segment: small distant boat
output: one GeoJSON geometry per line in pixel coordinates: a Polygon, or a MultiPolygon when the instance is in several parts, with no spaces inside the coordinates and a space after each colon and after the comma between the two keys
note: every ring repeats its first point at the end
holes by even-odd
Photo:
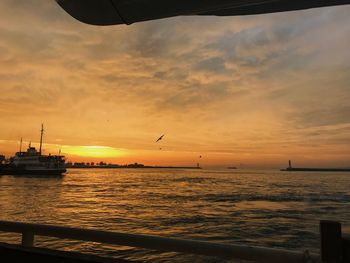
{"type": "Polygon", "coordinates": [[[227,167],[227,169],[238,169],[238,168],[234,166],[229,166],[231,167],[227,167]]]}
{"type": "Polygon", "coordinates": [[[38,152],[34,146],[33,148],[30,144],[26,152],[22,152],[22,139],[20,145],[20,151],[15,154],[16,155],[6,160],[4,158],[0,162],[0,174],[17,175],[61,175],[66,172],[65,161],[64,156],[60,155],[42,155],[42,144],[43,134],[44,130],[42,125],[39,151],[38,152]]]}

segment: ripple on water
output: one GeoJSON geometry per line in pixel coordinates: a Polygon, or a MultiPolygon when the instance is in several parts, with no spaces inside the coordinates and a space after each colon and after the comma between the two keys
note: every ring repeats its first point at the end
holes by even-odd
{"type": "MultiPolygon", "coordinates": [[[[68,175],[62,178],[28,178],[4,176],[0,177],[0,204],[2,220],[23,221],[54,224],[131,233],[149,234],[185,238],[193,238],[225,243],[235,243],[303,250],[307,248],[317,252],[319,244],[318,223],[320,219],[340,220],[344,225],[343,229],[350,233],[350,209],[349,202],[350,176],[346,174],[310,174],[296,173],[292,175],[276,171],[251,171],[205,170],[134,169],[126,170],[120,169],[116,170],[108,169],[84,170],[69,170],[68,175]]],[[[107,256],[120,256],[130,259],[163,262],[223,262],[219,259],[198,257],[180,254],[151,252],[141,249],[120,247],[86,242],[60,240],[40,237],[37,241],[40,245],[57,249],[75,250],[107,256]]],[[[0,240],[19,242],[19,235],[0,234],[0,240]]]]}

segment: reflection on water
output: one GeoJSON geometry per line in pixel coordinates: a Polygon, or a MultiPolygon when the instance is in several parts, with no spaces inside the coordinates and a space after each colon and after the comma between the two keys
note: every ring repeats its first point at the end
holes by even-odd
{"type": "MultiPolygon", "coordinates": [[[[305,249],[318,250],[318,224],[320,219],[330,219],[342,221],[346,230],[350,223],[350,173],[288,173],[272,171],[215,170],[133,169],[90,169],[86,170],[71,169],[65,177],[34,178],[7,176],[0,176],[0,198],[1,220],[21,221],[98,229],[121,232],[158,235],[183,238],[191,238],[226,243],[238,243],[303,250],[305,249]]],[[[130,259],[157,261],[200,262],[220,262],[217,259],[169,253],[150,252],[145,250],[94,243],[39,237],[35,240],[38,245],[57,249],[74,250],[110,256],[121,256],[130,259]]],[[[19,242],[18,235],[1,234],[1,241],[19,242]]]]}

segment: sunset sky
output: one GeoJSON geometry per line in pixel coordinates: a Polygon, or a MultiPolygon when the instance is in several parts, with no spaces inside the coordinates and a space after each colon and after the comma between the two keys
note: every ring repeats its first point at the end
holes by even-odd
{"type": "Polygon", "coordinates": [[[45,153],[57,154],[60,149],[70,161],[104,161],[116,163],[140,162],[150,165],[191,165],[199,162],[204,166],[242,165],[246,167],[285,167],[290,158],[296,165],[323,166],[350,166],[350,6],[343,6],[267,15],[239,17],[182,17],[125,25],[100,27],[83,24],[66,14],[53,0],[0,0],[0,153],[10,156],[19,149],[19,141],[22,136],[26,146],[30,141],[37,147],[41,122],[45,127],[44,145],[45,153]],[[156,144],[155,140],[163,133],[165,137],[156,144]]]}

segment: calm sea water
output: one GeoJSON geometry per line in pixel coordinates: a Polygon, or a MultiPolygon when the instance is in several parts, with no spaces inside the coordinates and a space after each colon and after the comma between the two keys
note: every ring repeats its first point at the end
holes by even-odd
{"type": "MultiPolygon", "coordinates": [[[[350,233],[350,173],[293,173],[263,170],[224,170],[141,169],[71,169],[66,176],[59,178],[32,178],[8,176],[0,176],[0,220],[7,220],[40,223],[132,233],[159,235],[163,236],[204,240],[230,244],[235,243],[301,250],[307,249],[318,252],[319,242],[318,224],[321,219],[337,220],[343,223],[343,230],[350,233]]],[[[128,259],[158,262],[223,262],[216,258],[192,256],[174,253],[160,253],[147,250],[85,242],[39,237],[35,239],[37,245],[57,249],[78,251],[106,256],[118,256],[128,259]]],[[[19,242],[19,236],[14,234],[0,234],[0,241],[19,242]]]]}

